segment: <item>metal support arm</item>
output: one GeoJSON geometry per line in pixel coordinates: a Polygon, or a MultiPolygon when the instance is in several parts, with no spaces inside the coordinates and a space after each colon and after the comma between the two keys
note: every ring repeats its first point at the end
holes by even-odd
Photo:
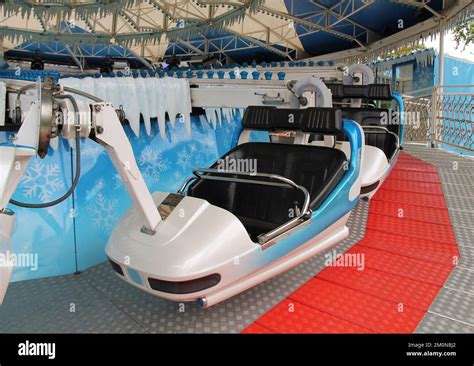
{"type": "Polygon", "coordinates": [[[128,192],[132,199],[134,206],[144,219],[145,223],[142,231],[152,235],[161,220],[159,212],[140,172],[136,163],[132,148],[114,109],[112,105],[108,103],[94,103],[92,106],[93,110],[92,120],[96,130],[95,140],[104,147],[115,167],[119,172],[128,192]]]}

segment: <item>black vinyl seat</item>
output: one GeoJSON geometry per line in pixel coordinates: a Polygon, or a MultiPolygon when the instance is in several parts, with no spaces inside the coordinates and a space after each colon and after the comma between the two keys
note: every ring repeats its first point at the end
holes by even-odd
{"type": "MultiPolygon", "coordinates": [[[[222,159],[255,159],[257,172],[283,176],[306,188],[310,194],[310,207],[313,211],[320,206],[344,175],[346,159],[345,154],[340,150],[317,146],[269,143],[246,143],[238,146],[222,157],[222,159]]],[[[304,200],[304,194],[299,190],[288,188],[238,182],[219,181],[204,179],[200,179],[189,186],[187,195],[207,200],[211,204],[232,212],[244,225],[252,240],[256,241],[258,235],[269,231],[286,222],[296,215],[295,210],[296,205],[301,210],[304,200]]],[[[218,168],[217,161],[211,168],[218,168]]]]}
{"type": "MultiPolygon", "coordinates": [[[[388,109],[374,108],[370,109],[354,108],[342,108],[342,114],[343,118],[354,120],[362,126],[368,126],[385,127],[389,131],[399,135],[399,125],[383,123],[383,121],[389,121],[390,112],[388,109]]],[[[397,148],[397,138],[392,134],[382,130],[374,130],[370,133],[365,131],[365,144],[367,145],[376,147],[380,149],[384,152],[388,159],[390,159],[397,148]]]]}
{"type": "MultiPolygon", "coordinates": [[[[399,136],[400,132],[400,125],[383,123],[384,120],[388,120],[390,111],[388,109],[374,108],[347,108],[341,108],[342,114],[342,118],[354,121],[365,127],[370,126],[383,127],[399,136]]],[[[373,129],[375,130],[365,132],[365,144],[371,146],[377,147],[383,151],[388,159],[392,157],[397,148],[397,138],[392,134],[386,131],[373,129]]],[[[313,134],[310,139],[310,141],[318,141],[323,140],[323,134],[313,134]]],[[[347,137],[342,133],[338,133],[336,137],[338,141],[347,141],[347,137]]]]}

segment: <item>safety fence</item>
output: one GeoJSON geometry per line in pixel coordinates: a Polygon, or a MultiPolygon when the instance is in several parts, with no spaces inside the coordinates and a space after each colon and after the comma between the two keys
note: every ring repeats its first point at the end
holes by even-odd
{"type": "Polygon", "coordinates": [[[446,145],[463,150],[474,151],[474,85],[450,85],[448,86],[438,86],[417,90],[403,96],[405,117],[405,130],[404,139],[408,142],[424,142],[429,143],[433,146],[446,145]]]}

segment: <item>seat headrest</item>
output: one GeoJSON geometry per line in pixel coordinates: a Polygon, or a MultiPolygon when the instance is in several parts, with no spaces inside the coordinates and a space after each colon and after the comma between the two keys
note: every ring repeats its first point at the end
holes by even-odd
{"type": "Polygon", "coordinates": [[[332,94],[333,98],[339,99],[348,98],[356,98],[376,100],[392,100],[391,88],[389,84],[380,84],[358,85],[346,85],[334,83],[326,83],[326,85],[330,90],[332,94]]]}
{"type": "Polygon", "coordinates": [[[244,128],[260,130],[273,130],[272,122],[273,120],[272,115],[273,111],[277,107],[268,107],[250,106],[246,108],[242,121],[242,123],[244,128]]]}
{"type": "Polygon", "coordinates": [[[343,118],[354,120],[363,126],[383,126],[382,120],[388,121],[389,111],[388,109],[374,108],[341,108],[343,118]]]}
{"type": "Polygon", "coordinates": [[[335,108],[318,108],[296,109],[279,109],[275,107],[255,106],[249,106],[246,110],[242,121],[244,128],[272,131],[277,130],[297,130],[305,132],[311,132],[329,134],[336,134],[342,132],[342,114],[340,110],[335,108]]]}
{"type": "Polygon", "coordinates": [[[304,112],[304,117],[302,118],[300,127],[303,132],[307,132],[329,134],[337,134],[343,131],[342,120],[342,113],[340,109],[334,108],[308,108],[303,110],[304,112]]]}

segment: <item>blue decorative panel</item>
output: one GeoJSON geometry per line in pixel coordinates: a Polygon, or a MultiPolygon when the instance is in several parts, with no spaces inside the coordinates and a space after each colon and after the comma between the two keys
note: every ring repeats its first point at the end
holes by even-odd
{"type": "MultiPolygon", "coordinates": [[[[82,140],[81,145],[81,176],[75,192],[65,201],[58,205],[44,209],[27,209],[14,206],[10,206],[17,214],[17,222],[13,237],[13,250],[19,254],[31,254],[38,258],[38,267],[35,271],[25,267],[14,268],[13,281],[67,274],[85,270],[106,260],[104,249],[111,232],[122,216],[132,204],[118,174],[102,146],[90,140],[82,140]]],[[[229,150],[235,146],[240,132],[240,113],[230,123],[225,118],[215,131],[203,117],[192,117],[192,133],[189,137],[182,121],[178,118],[174,127],[167,121],[167,137],[165,141],[160,138],[157,123],[153,123],[152,136],[147,136],[142,124],[139,138],[135,136],[128,125],[124,126],[127,135],[132,145],[138,165],[150,191],[176,192],[196,167],[208,167],[229,150]]],[[[46,202],[58,198],[70,187],[76,170],[75,161],[75,150],[71,149],[67,141],[61,138],[57,152],[50,149],[48,156],[44,159],[33,158],[23,179],[13,198],[25,202],[46,202]]],[[[268,132],[254,132],[251,136],[251,141],[268,141],[268,132]]],[[[1,132],[0,143],[8,140],[7,133],[1,132]]]]}
{"type": "MultiPolygon", "coordinates": [[[[16,281],[72,273],[76,271],[76,265],[73,217],[73,199],[71,195],[68,199],[53,207],[37,209],[24,208],[9,204],[9,208],[16,212],[17,217],[12,239],[12,249],[15,254],[23,256],[25,260],[22,266],[15,266],[11,280],[16,281]]],[[[61,196],[68,190],[72,183],[70,149],[67,141],[61,140],[57,152],[50,149],[48,154],[43,160],[36,156],[30,162],[26,172],[13,197],[16,200],[29,203],[44,203],[49,202],[61,196]]],[[[8,138],[6,134],[2,132],[1,141],[5,142],[8,138]]]]}
{"type": "MultiPolygon", "coordinates": [[[[444,60],[444,85],[470,85],[474,84],[474,63],[467,60],[463,60],[453,57],[445,55],[444,60]]],[[[439,59],[440,58],[436,57],[434,68],[435,72],[435,84],[438,85],[439,83],[439,59]]],[[[448,91],[451,92],[471,92],[473,88],[449,88],[448,91]]]]}

